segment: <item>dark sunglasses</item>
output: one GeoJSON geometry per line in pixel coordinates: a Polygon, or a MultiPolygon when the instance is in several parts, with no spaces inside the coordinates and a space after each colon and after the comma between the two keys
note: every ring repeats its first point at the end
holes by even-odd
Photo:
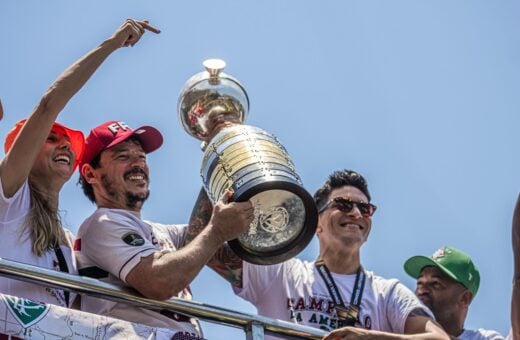
{"type": "Polygon", "coordinates": [[[345,213],[351,212],[355,205],[357,207],[362,215],[366,217],[369,217],[373,215],[377,208],[376,206],[370,203],[362,201],[356,201],[349,198],[343,197],[335,197],[330,201],[325,204],[318,212],[320,215],[324,211],[330,207],[335,208],[345,213]]]}

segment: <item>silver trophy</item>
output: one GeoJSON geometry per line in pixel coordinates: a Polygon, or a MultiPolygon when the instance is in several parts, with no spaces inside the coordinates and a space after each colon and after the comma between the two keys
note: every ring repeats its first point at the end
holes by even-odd
{"type": "Polygon", "coordinates": [[[286,150],[275,136],[259,128],[243,124],[249,109],[249,98],[242,84],[236,79],[224,73],[225,61],[211,58],[203,63],[206,71],[196,74],[187,81],[179,99],[178,110],[184,129],[192,136],[202,141],[202,147],[204,154],[201,169],[201,175],[206,193],[214,205],[229,187],[233,190],[232,201],[251,201],[255,209],[255,217],[248,231],[228,243],[238,256],[249,262],[257,264],[275,264],[293,257],[307,246],[314,234],[317,226],[318,214],[312,197],[305,189],[286,150]]]}

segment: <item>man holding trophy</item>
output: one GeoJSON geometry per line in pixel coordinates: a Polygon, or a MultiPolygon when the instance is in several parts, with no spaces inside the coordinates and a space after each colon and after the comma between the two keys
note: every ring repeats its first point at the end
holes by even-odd
{"type": "Polygon", "coordinates": [[[434,321],[431,312],[403,285],[394,279],[384,279],[364,269],[361,264],[360,249],[367,239],[371,229],[371,217],[376,208],[371,203],[367,183],[359,173],[347,170],[334,172],[309,202],[309,196],[303,187],[285,150],[274,136],[260,129],[238,124],[244,120],[249,104],[247,95],[242,85],[235,79],[221,72],[225,63],[213,60],[205,63],[206,71],[189,79],[179,101],[179,115],[187,132],[203,141],[202,147],[205,152],[201,171],[204,187],[200,194],[191,216],[187,239],[192,239],[204,229],[216,200],[223,196],[239,201],[249,199],[255,208],[255,217],[248,231],[223,246],[207,265],[231,283],[236,294],[254,304],[260,315],[331,331],[328,339],[354,338],[401,339],[449,339],[434,321]],[[319,259],[310,263],[292,258],[307,245],[316,231],[320,242],[319,259]]]}

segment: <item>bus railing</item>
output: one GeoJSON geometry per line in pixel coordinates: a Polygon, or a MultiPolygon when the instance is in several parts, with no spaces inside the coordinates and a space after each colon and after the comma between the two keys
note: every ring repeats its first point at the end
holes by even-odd
{"type": "Polygon", "coordinates": [[[139,295],[136,291],[129,289],[122,289],[118,286],[94,279],[51,270],[0,258],[0,275],[19,280],[80,293],[117,302],[121,302],[143,308],[154,310],[168,310],[188,315],[206,321],[241,328],[245,331],[247,340],[264,340],[264,334],[282,336],[297,339],[321,339],[325,333],[321,330],[252,314],[245,313],[203,303],[176,298],[163,301],[148,299],[139,295]]]}

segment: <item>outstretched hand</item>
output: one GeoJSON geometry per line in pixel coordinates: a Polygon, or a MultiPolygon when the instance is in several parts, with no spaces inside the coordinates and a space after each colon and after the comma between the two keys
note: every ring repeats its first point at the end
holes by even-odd
{"type": "Polygon", "coordinates": [[[119,42],[121,47],[134,46],[139,40],[146,31],[149,31],[157,34],[160,33],[160,30],[150,25],[147,20],[141,21],[136,20],[132,19],[127,19],[118,29],[114,34],[113,37],[115,39],[119,42]]]}

